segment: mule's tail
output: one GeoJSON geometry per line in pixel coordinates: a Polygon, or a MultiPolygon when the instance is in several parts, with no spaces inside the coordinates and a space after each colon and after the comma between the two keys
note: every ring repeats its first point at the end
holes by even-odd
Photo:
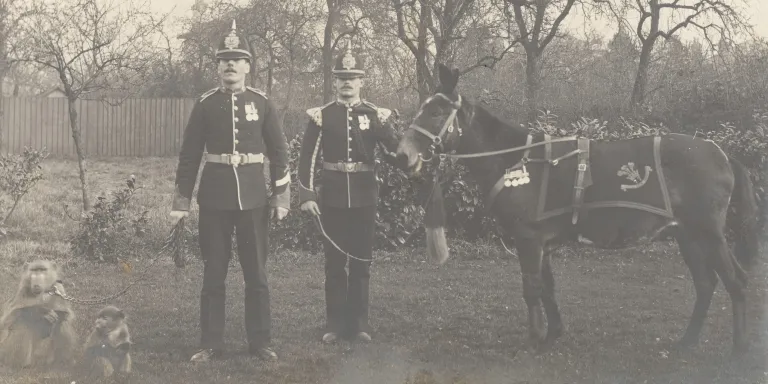
{"type": "Polygon", "coordinates": [[[754,261],[758,258],[759,248],[759,236],[758,213],[759,209],[755,197],[752,183],[747,168],[741,163],[735,159],[728,158],[734,175],[734,187],[729,205],[729,215],[728,226],[735,236],[734,254],[739,263],[744,269],[749,269],[754,261]]]}
{"type": "Polygon", "coordinates": [[[433,180],[427,184],[424,191],[426,198],[424,205],[425,213],[424,222],[426,238],[426,247],[429,257],[438,264],[442,264],[449,258],[449,250],[445,233],[446,218],[446,214],[443,202],[442,186],[438,180],[433,180]]]}

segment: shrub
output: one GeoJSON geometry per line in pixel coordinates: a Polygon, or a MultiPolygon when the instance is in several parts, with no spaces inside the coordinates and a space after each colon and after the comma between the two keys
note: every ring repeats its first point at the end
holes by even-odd
{"type": "Polygon", "coordinates": [[[21,155],[6,155],[0,156],[0,237],[4,236],[8,233],[4,227],[4,223],[13,213],[22,199],[34,186],[39,181],[43,178],[41,162],[49,155],[44,149],[41,151],[25,147],[21,155]]]}
{"type": "Polygon", "coordinates": [[[89,212],[85,212],[79,220],[79,228],[70,240],[70,247],[74,254],[90,259],[111,262],[132,257],[142,248],[138,246],[141,238],[148,233],[147,210],[136,213],[129,209],[131,199],[139,188],[135,184],[135,176],[131,176],[125,183],[125,187],[112,193],[111,200],[103,195],[98,196],[97,201],[89,212]]]}

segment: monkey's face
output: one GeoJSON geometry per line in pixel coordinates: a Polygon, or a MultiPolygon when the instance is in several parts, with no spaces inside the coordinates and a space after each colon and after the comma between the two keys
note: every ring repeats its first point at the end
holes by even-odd
{"type": "Polygon", "coordinates": [[[99,312],[95,321],[95,328],[103,333],[107,333],[112,330],[116,329],[124,320],[125,317],[122,311],[116,308],[112,307],[108,307],[103,309],[99,312]]]}
{"type": "Polygon", "coordinates": [[[32,263],[27,267],[25,281],[26,279],[29,292],[35,295],[38,295],[50,289],[57,280],[57,271],[54,265],[48,262],[42,262],[40,261],[32,263]]]}

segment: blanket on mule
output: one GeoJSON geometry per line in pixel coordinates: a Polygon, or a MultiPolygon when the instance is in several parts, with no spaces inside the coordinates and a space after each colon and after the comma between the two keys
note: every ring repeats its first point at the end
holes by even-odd
{"type": "MultiPolygon", "coordinates": [[[[528,184],[538,189],[535,213],[531,219],[538,221],[569,213],[573,213],[573,223],[577,223],[579,211],[601,208],[629,208],[642,210],[669,218],[673,217],[671,206],[660,157],[660,136],[605,142],[574,138],[569,141],[544,144],[530,149],[524,155],[523,161],[507,171],[491,192],[490,203],[503,188],[514,188],[528,184]]],[[[547,142],[551,138],[547,135],[535,138],[529,137],[529,142],[547,142]]]]}

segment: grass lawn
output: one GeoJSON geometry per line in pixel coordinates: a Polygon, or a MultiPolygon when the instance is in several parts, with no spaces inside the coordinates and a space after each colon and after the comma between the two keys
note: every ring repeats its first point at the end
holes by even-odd
{"type": "MultiPolygon", "coordinates": [[[[611,252],[582,247],[562,249],[554,259],[557,296],[567,330],[551,352],[537,356],[527,351],[527,311],[521,295],[521,280],[516,257],[479,245],[454,246],[452,258],[440,268],[427,262],[422,249],[379,254],[372,269],[371,308],[374,344],[325,346],[319,342],[324,320],[323,266],[322,255],[285,252],[272,255],[269,263],[272,300],[274,345],[281,358],[277,363],[261,363],[243,354],[246,347],[243,323],[243,284],[239,264],[233,261],[227,283],[227,360],[199,366],[187,362],[199,339],[198,310],[203,265],[198,261],[178,270],[167,257],[156,264],[148,278],[112,303],[127,311],[135,345],[133,383],[399,383],[768,383],[766,293],[768,267],[763,260],[751,273],[748,320],[752,352],[741,360],[731,360],[731,306],[722,284],[718,285],[699,348],[686,352],[670,352],[670,343],[682,335],[692,309],[695,294],[689,274],[673,244],[659,243],[650,248],[611,252]]],[[[17,283],[14,276],[24,261],[51,257],[63,265],[65,285],[70,295],[85,299],[109,295],[138,277],[122,271],[117,265],[85,262],[69,255],[67,239],[78,225],[64,214],[64,204],[79,208],[80,195],[76,165],[71,161],[46,161],[46,176],[24,200],[9,221],[10,237],[0,241],[0,294],[4,300],[13,294],[17,283]]],[[[156,236],[145,252],[148,259],[132,260],[136,272],[142,271],[159,239],[170,229],[169,211],[176,159],[117,159],[87,162],[93,200],[101,192],[119,188],[131,173],[142,187],[135,198],[135,204],[150,210],[150,223],[156,236]]],[[[0,383],[71,383],[65,371],[15,372],[0,366],[0,383]]],[[[100,306],[75,305],[77,329],[83,340],[100,306]]]]}

